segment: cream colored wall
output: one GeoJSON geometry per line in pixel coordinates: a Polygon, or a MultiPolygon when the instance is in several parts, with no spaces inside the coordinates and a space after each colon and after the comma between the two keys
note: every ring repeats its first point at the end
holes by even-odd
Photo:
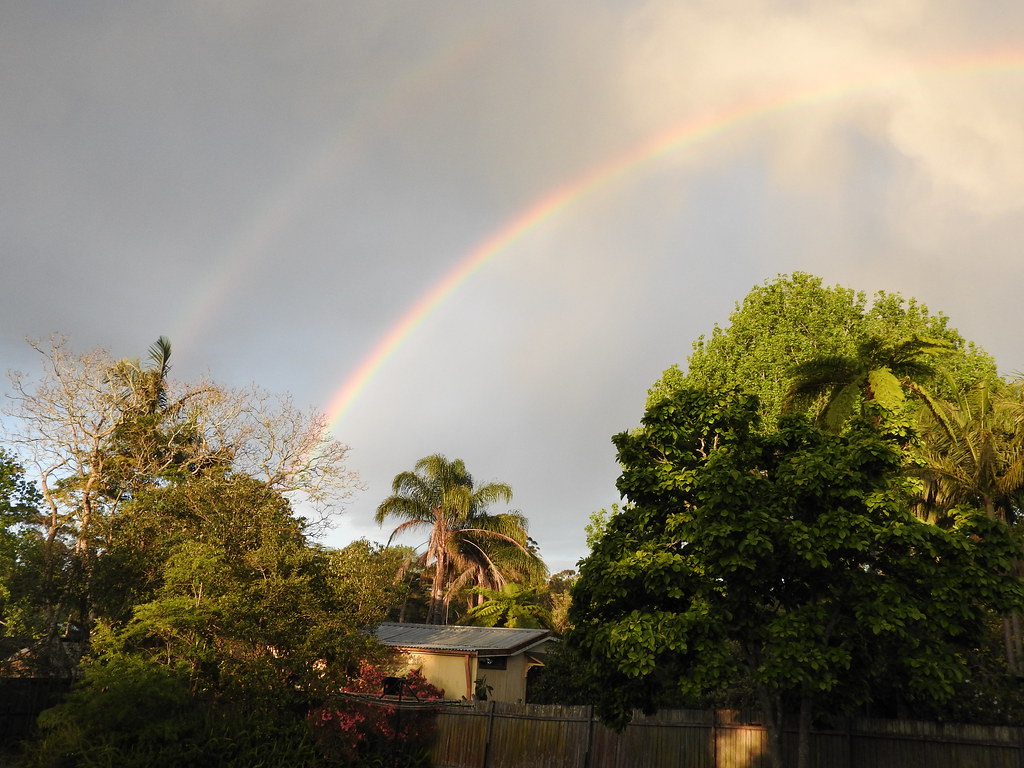
{"type": "Polygon", "coordinates": [[[489,698],[496,701],[511,702],[520,702],[525,699],[527,664],[525,654],[520,654],[508,658],[506,670],[485,669],[481,671],[477,666],[477,659],[473,658],[474,668],[474,680],[483,675],[486,679],[486,683],[492,687],[489,698]]]}
{"type": "Polygon", "coordinates": [[[466,654],[446,655],[426,653],[406,652],[406,669],[419,669],[422,675],[432,684],[444,690],[446,699],[472,698],[472,682],[475,678],[475,658],[470,660],[470,675],[467,688],[466,654]]]}
{"type": "MultiPolygon", "coordinates": [[[[467,685],[465,654],[447,655],[407,651],[405,655],[407,669],[418,669],[429,682],[445,691],[445,699],[473,698],[474,681],[481,676],[476,656],[472,655],[470,659],[470,672],[467,685]]],[[[481,672],[486,678],[486,683],[492,687],[489,698],[496,701],[519,702],[525,700],[526,680],[528,665],[524,653],[509,657],[506,670],[485,669],[481,672]]]]}

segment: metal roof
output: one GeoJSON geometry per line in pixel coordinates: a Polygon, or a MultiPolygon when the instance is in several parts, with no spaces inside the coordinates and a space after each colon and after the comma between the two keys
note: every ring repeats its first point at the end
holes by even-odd
{"type": "Polygon", "coordinates": [[[552,631],[544,629],[499,628],[447,625],[432,625],[405,623],[382,623],[375,628],[375,634],[382,643],[392,647],[427,650],[473,652],[494,655],[509,655],[524,650],[553,635],[552,631]]]}

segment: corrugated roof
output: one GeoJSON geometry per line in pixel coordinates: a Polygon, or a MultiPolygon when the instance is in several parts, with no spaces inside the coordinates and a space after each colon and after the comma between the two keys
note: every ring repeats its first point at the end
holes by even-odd
{"type": "Polygon", "coordinates": [[[470,626],[434,625],[403,623],[382,623],[376,627],[375,634],[383,644],[394,647],[434,650],[474,652],[501,655],[513,653],[530,646],[552,635],[551,630],[539,629],[475,627],[470,626]]]}

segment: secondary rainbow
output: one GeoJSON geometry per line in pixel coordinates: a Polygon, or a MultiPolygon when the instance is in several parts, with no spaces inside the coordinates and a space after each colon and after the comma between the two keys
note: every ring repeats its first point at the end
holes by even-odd
{"type": "Polygon", "coordinates": [[[372,378],[417,327],[449,296],[492,259],[564,209],[598,189],[658,158],[691,146],[701,141],[775,114],[807,105],[847,96],[883,85],[890,85],[907,78],[945,74],[1019,70],[1024,64],[1024,51],[1015,49],[995,52],[990,51],[917,63],[894,71],[863,73],[822,84],[778,91],[768,97],[726,107],[678,123],[552,191],[533,203],[470,251],[453,270],[444,276],[401,317],[350,375],[331,399],[326,409],[326,433],[332,432],[372,378]]]}
{"type": "Polygon", "coordinates": [[[261,267],[273,246],[292,225],[309,200],[329,184],[342,177],[348,167],[378,134],[400,123],[415,104],[428,99],[443,85],[471,65],[501,26],[501,17],[484,24],[465,28],[439,46],[439,50],[430,51],[351,113],[340,114],[333,140],[307,162],[298,165],[279,185],[271,186],[259,202],[255,213],[240,223],[220,250],[204,278],[196,282],[191,294],[185,298],[185,311],[181,313],[180,327],[173,329],[172,338],[183,347],[192,346],[201,333],[207,331],[218,311],[222,311],[233,290],[243,275],[261,267]]]}

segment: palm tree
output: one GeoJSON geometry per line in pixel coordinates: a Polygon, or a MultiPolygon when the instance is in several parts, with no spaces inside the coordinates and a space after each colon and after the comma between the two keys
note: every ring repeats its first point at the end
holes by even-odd
{"type": "Polygon", "coordinates": [[[135,415],[155,415],[168,407],[167,384],[170,367],[171,344],[167,337],[161,336],[149,347],[148,354],[150,365],[145,368],[138,359],[123,359],[116,362],[111,368],[108,377],[115,386],[125,411],[135,415]]]}
{"type": "Polygon", "coordinates": [[[167,337],[161,336],[148,349],[148,366],[136,359],[120,359],[110,367],[106,377],[112,386],[112,394],[118,400],[119,421],[106,446],[111,466],[110,481],[107,491],[113,498],[132,493],[134,486],[147,484],[155,474],[159,474],[175,453],[171,444],[173,440],[162,429],[164,423],[179,406],[169,404],[168,397],[171,345],[167,337]]]}
{"type": "Polygon", "coordinates": [[[494,527],[493,532],[505,533],[508,539],[496,538],[490,533],[482,534],[467,530],[460,538],[459,546],[462,556],[458,572],[454,573],[448,591],[451,598],[469,588],[467,609],[485,602],[479,588],[499,590],[510,582],[540,586],[546,580],[548,573],[546,566],[537,553],[535,543],[528,537],[523,541],[520,535],[526,531],[526,521],[521,515],[513,514],[506,520],[496,519],[503,516],[489,516],[494,527]]]}
{"type": "Polygon", "coordinates": [[[486,599],[469,610],[466,615],[467,623],[490,627],[531,628],[551,628],[552,624],[550,613],[540,602],[542,596],[540,587],[527,588],[513,583],[508,583],[498,590],[479,588],[475,590],[486,599]]]}
{"type": "Polygon", "coordinates": [[[115,497],[132,494],[133,486],[146,485],[159,476],[165,479],[197,474],[212,469],[225,469],[234,457],[229,450],[211,451],[197,422],[195,413],[190,413],[189,401],[210,391],[207,387],[193,389],[178,397],[172,398],[169,385],[171,342],[161,335],[148,349],[148,365],[136,359],[122,359],[111,365],[106,375],[119,413],[118,422],[105,447],[110,457],[112,483],[108,492],[115,497]]]}
{"type": "MultiPolygon", "coordinates": [[[[920,414],[921,456],[923,465],[912,472],[925,482],[917,513],[927,521],[941,525],[949,522],[949,513],[958,506],[965,505],[982,510],[990,517],[1013,524],[1024,497],[1024,386],[1020,382],[1008,386],[982,381],[952,402],[926,399],[920,414]]],[[[1024,628],[1021,616],[1015,612],[1004,617],[1002,622],[1005,659],[1010,670],[1017,674],[1024,674],[1024,628]]],[[[1019,561],[1015,563],[1014,579],[1024,577],[1024,564],[1019,561]]]]}
{"type": "Polygon", "coordinates": [[[405,531],[429,528],[429,539],[421,560],[425,566],[434,565],[434,573],[426,623],[445,624],[447,608],[454,593],[462,586],[473,585],[500,589],[508,580],[508,574],[535,567],[536,556],[527,549],[527,521],[518,511],[491,515],[486,512],[487,505],[497,502],[509,503],[513,492],[507,484],[496,482],[476,486],[461,459],[450,461],[443,455],[436,454],[419,460],[412,472],[402,472],[394,478],[391,495],[377,508],[376,519],[381,526],[388,517],[403,520],[392,532],[389,542],[405,531]]]}
{"type": "Polygon", "coordinates": [[[984,510],[988,516],[1012,523],[1024,492],[1024,390],[1020,384],[999,386],[988,382],[979,382],[970,390],[957,396],[955,403],[927,398],[920,415],[921,449],[924,466],[915,473],[926,481],[922,501],[923,516],[931,522],[941,523],[948,512],[957,505],[965,504],[984,510]]]}
{"type": "Polygon", "coordinates": [[[791,367],[792,381],[784,399],[783,410],[791,412],[802,407],[810,407],[824,397],[825,401],[818,415],[818,423],[827,430],[838,432],[843,423],[868,403],[872,403],[891,413],[899,410],[905,402],[904,385],[916,390],[917,382],[935,375],[937,369],[928,359],[952,348],[946,341],[916,336],[893,344],[879,337],[869,337],[859,343],[856,355],[819,357],[791,367]]]}

